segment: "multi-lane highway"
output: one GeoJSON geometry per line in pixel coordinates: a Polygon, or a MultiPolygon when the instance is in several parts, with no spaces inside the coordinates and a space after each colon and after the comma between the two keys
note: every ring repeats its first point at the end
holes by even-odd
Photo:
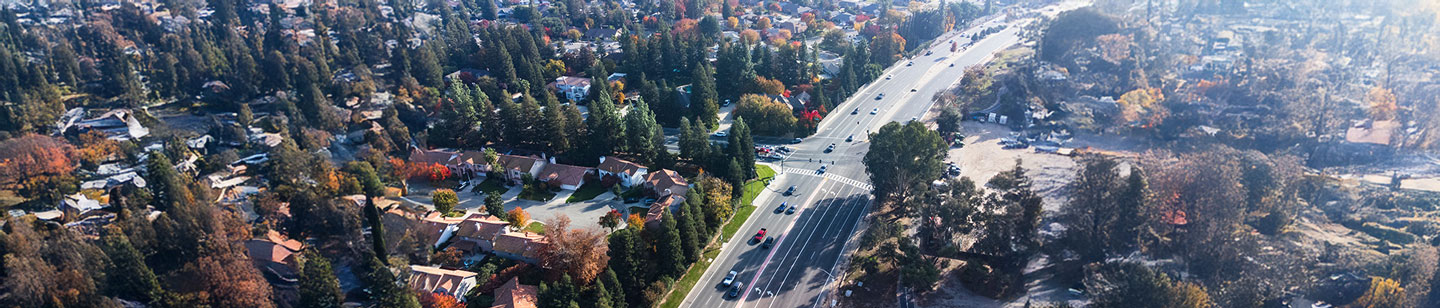
{"type": "Polygon", "coordinates": [[[834,292],[833,273],[844,253],[854,249],[846,246],[858,235],[857,224],[869,209],[871,187],[861,161],[868,147],[868,134],[891,121],[903,122],[922,117],[931,108],[933,95],[959,80],[966,67],[988,61],[993,53],[1018,43],[1019,22],[992,21],[961,31],[953,31],[937,39],[928,56],[917,55],[911,59],[900,61],[885,71],[881,78],[863,87],[822,121],[816,134],[793,146],[795,153],[777,164],[779,175],[755,200],[756,210],[736,236],[730,239],[695,288],[687,294],[681,307],[828,307],[827,292],[834,292]],[[971,33],[1003,24],[1006,29],[978,41],[968,48],[951,53],[949,39],[965,46],[971,33]],[[719,284],[729,271],[739,272],[737,281],[744,284],[744,292],[734,297],[728,296],[729,288],[719,284]],[[778,240],[772,248],[763,248],[751,238],[762,227],[769,231],[766,235],[778,240]],[[781,202],[801,207],[793,214],[775,213],[781,202]],[[796,187],[793,195],[782,194],[790,186],[796,187]],[[833,144],[835,149],[827,153],[826,148],[833,144]],[[823,174],[817,171],[823,166],[827,168],[823,174]]]}

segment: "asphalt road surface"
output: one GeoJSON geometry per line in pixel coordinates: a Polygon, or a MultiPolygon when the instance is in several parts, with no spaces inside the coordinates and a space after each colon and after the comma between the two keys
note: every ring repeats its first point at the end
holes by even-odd
{"type": "Polygon", "coordinates": [[[826,296],[833,286],[834,271],[844,253],[854,249],[845,245],[858,235],[857,224],[868,210],[872,197],[862,160],[868,148],[868,135],[890,121],[903,122],[922,117],[931,108],[933,95],[961,79],[965,67],[989,61],[993,53],[1018,43],[1019,24],[994,21],[964,30],[963,34],[952,31],[936,41],[930,55],[900,61],[885,71],[881,78],[865,86],[822,121],[817,134],[791,146],[797,152],[777,164],[781,167],[776,178],[755,200],[756,211],[729,242],[682,303],[681,307],[827,307],[831,304],[826,296]],[[952,54],[949,49],[949,39],[964,46],[972,32],[1006,23],[1007,28],[952,54]],[[732,270],[740,273],[736,281],[744,282],[745,292],[735,298],[727,296],[728,288],[719,283],[732,270]],[[766,236],[777,240],[772,248],[764,249],[752,238],[761,227],[768,229],[766,236]],[[781,202],[801,207],[795,214],[775,213],[781,202]],[[793,185],[796,193],[787,196],[782,193],[793,185]],[[817,172],[821,166],[827,166],[826,173],[817,172]],[[833,144],[835,149],[827,153],[826,148],[833,144]]]}

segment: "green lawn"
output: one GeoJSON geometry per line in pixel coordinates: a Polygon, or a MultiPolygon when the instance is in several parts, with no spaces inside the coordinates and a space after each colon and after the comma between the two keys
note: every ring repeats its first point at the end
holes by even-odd
{"type": "Polygon", "coordinates": [[[503,185],[503,179],[495,178],[487,178],[475,186],[472,191],[478,190],[488,194],[492,192],[498,192],[502,194],[509,189],[503,185]]]}
{"type": "Polygon", "coordinates": [[[672,288],[671,292],[659,307],[666,308],[679,307],[684,298],[697,283],[700,278],[710,265],[709,260],[714,259],[720,252],[719,245],[726,242],[738,232],[738,230],[756,209],[751,203],[773,178],[775,173],[773,169],[764,165],[756,165],[759,177],[746,183],[744,187],[744,193],[739,206],[730,220],[722,227],[720,239],[707,248],[700,261],[692,265],[688,270],[672,288]]]}
{"type": "Polygon", "coordinates": [[[665,299],[660,307],[665,308],[678,308],[689,291],[696,285],[706,269],[710,266],[711,262],[709,261],[717,257],[720,251],[718,248],[711,248],[704,252],[701,259],[691,266],[678,282],[674,285],[673,290],[665,299]]]}
{"type": "Polygon", "coordinates": [[[597,181],[591,181],[593,182],[588,182],[578,188],[566,201],[568,203],[578,202],[591,200],[600,195],[608,191],[597,181]]]}
{"type": "Polygon", "coordinates": [[[539,234],[545,234],[545,228],[543,224],[539,222],[532,222],[526,226],[524,230],[528,232],[539,234]]]}

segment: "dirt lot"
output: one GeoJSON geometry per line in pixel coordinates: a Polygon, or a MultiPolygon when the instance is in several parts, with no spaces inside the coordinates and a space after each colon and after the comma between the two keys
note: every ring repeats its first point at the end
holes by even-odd
{"type": "Polygon", "coordinates": [[[1031,149],[1003,149],[999,143],[1000,139],[1008,137],[1011,130],[999,125],[974,122],[964,122],[963,130],[967,135],[964,148],[952,148],[948,153],[948,161],[958,164],[961,169],[961,176],[968,177],[977,183],[983,184],[999,173],[1013,168],[1016,159],[1021,159],[1023,167],[1027,170],[1034,184],[1034,189],[1044,197],[1045,211],[1050,212],[1057,211],[1068,199],[1065,188],[1077,169],[1077,163],[1070,157],[1045,153],[1038,153],[1031,149]]]}

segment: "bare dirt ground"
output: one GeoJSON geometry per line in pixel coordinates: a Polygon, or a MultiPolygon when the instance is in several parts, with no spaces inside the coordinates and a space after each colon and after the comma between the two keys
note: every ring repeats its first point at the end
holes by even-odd
{"type": "MultiPolygon", "coordinates": [[[[1032,148],[1020,149],[1004,149],[999,143],[1000,139],[1010,137],[1011,129],[1000,125],[974,122],[963,122],[963,130],[967,136],[964,148],[952,149],[948,152],[948,161],[959,164],[962,176],[968,177],[978,183],[984,183],[1000,172],[1013,168],[1017,158],[1032,180],[1034,190],[1044,198],[1044,209],[1047,221],[1068,202],[1069,194],[1068,186],[1080,166],[1073,157],[1037,152],[1032,148]]],[[[1066,291],[1067,286],[1051,280],[1049,261],[1045,256],[1039,255],[1025,269],[1027,294],[1017,298],[996,300],[974,294],[963,287],[955,275],[946,275],[937,290],[922,297],[918,303],[925,307],[1024,307],[1027,300],[1039,303],[1069,301],[1073,304],[1081,304],[1082,298],[1070,295],[1066,291]]],[[[1143,146],[1124,138],[1113,136],[1098,136],[1077,134],[1074,141],[1066,147],[1088,147],[1120,154],[1133,155],[1143,146]]],[[[1041,232],[1050,232],[1050,223],[1046,222],[1041,232]]]]}

